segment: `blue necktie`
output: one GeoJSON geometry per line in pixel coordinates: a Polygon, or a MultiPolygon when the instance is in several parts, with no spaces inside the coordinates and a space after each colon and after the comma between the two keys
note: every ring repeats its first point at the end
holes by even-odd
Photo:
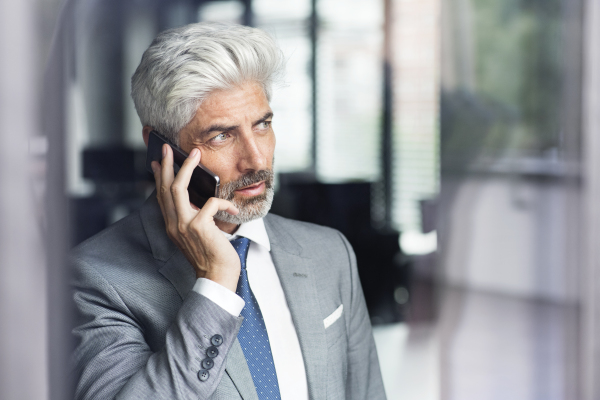
{"type": "Polygon", "coordinates": [[[244,318],[238,334],[238,340],[242,347],[258,396],[260,400],[281,400],[277,377],[266,327],[258,304],[252,292],[249,284],[246,266],[246,260],[250,242],[247,238],[241,237],[231,241],[240,258],[241,264],[241,271],[236,293],[246,302],[241,314],[244,318]]]}

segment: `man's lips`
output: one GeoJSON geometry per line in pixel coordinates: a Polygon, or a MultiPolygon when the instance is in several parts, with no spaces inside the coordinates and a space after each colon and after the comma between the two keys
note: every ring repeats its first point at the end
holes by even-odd
{"type": "Polygon", "coordinates": [[[236,190],[235,191],[236,194],[240,194],[246,196],[254,196],[259,195],[263,193],[265,188],[265,181],[261,181],[261,182],[236,190]]]}

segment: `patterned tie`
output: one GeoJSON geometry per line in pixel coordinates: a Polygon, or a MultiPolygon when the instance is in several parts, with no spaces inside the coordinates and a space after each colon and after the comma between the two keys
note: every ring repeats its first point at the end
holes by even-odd
{"type": "Polygon", "coordinates": [[[242,347],[258,396],[260,400],[281,400],[277,377],[266,327],[258,304],[252,292],[249,284],[246,266],[246,260],[250,242],[247,238],[241,237],[231,241],[240,258],[241,264],[241,271],[236,292],[246,303],[241,313],[244,319],[238,334],[238,340],[242,347]]]}

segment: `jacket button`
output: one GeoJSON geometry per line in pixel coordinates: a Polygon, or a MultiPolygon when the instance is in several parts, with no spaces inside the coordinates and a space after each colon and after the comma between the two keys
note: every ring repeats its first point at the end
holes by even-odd
{"type": "Polygon", "coordinates": [[[206,350],[206,355],[211,358],[214,358],[218,356],[219,352],[217,348],[218,347],[212,346],[206,350]]]}
{"type": "Polygon", "coordinates": [[[210,376],[209,371],[203,369],[198,372],[198,376],[199,380],[203,382],[207,380],[209,377],[210,376]]]}
{"type": "Polygon", "coordinates": [[[207,359],[202,360],[201,365],[203,369],[207,370],[211,369],[214,365],[214,361],[210,358],[205,358],[207,359]]]}
{"type": "Polygon", "coordinates": [[[211,340],[211,344],[214,346],[219,346],[223,343],[223,339],[221,335],[217,334],[213,336],[212,336],[211,340]]]}

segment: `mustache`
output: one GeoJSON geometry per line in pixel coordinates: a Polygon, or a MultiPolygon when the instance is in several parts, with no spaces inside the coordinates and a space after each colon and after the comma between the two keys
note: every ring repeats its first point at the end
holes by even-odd
{"type": "Polygon", "coordinates": [[[260,170],[247,173],[235,180],[222,184],[219,197],[229,201],[233,199],[235,194],[234,192],[239,189],[264,181],[267,189],[272,187],[274,175],[272,170],[260,170]]]}

